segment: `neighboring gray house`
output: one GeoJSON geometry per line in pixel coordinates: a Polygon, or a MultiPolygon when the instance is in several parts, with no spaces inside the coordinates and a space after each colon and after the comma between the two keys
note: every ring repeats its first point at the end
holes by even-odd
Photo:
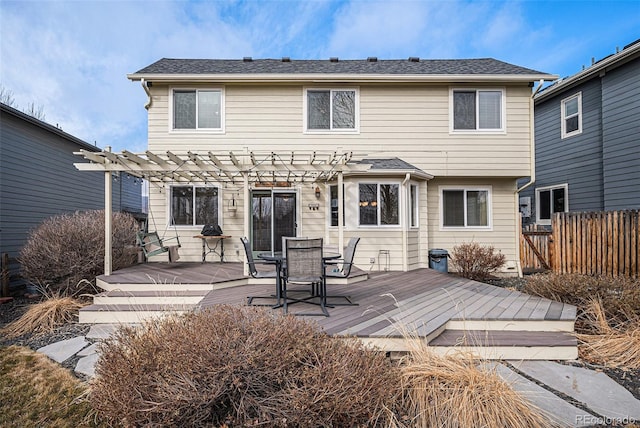
{"type": "Polygon", "coordinates": [[[598,211],[640,209],[640,40],[636,40],[616,53],[600,60],[575,75],[559,80],[535,96],[535,183],[520,193],[520,208],[523,215],[523,223],[550,224],[553,213],[572,211],[598,211]]]}
{"type": "MultiPolygon", "coordinates": [[[[79,172],[73,164],[79,160],[73,153],[83,149],[98,152],[102,150],[55,127],[0,102],[0,255],[8,253],[10,258],[15,259],[26,241],[29,231],[50,216],[78,210],[104,209],[104,173],[79,172]]],[[[141,180],[125,174],[120,175],[113,174],[113,210],[130,212],[141,219],[147,216],[142,213],[141,180]]]]}

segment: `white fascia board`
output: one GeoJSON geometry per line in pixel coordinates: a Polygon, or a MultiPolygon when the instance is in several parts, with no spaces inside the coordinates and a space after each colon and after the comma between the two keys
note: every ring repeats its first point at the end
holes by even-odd
{"type": "Polygon", "coordinates": [[[135,74],[128,74],[127,78],[133,81],[138,81],[142,79],[153,82],[172,83],[180,82],[201,83],[222,82],[226,83],[269,82],[294,82],[298,81],[309,82],[366,82],[370,83],[405,82],[444,83],[457,82],[472,83],[495,82],[507,83],[512,82],[517,83],[530,82],[542,80],[551,81],[558,79],[558,75],[544,74],[510,75],[506,74],[494,75],[434,75],[416,74],[404,75],[366,74],[279,74],[275,73],[253,74],[135,74]]]}
{"type": "Polygon", "coordinates": [[[418,178],[426,180],[430,180],[434,178],[434,176],[423,171],[412,169],[369,169],[365,171],[351,171],[345,172],[345,176],[367,175],[382,176],[405,176],[406,174],[410,174],[411,178],[418,178]]]}

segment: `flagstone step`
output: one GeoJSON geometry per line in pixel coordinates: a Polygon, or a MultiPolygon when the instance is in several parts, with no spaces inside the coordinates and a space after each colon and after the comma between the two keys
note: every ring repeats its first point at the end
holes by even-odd
{"type": "Polygon", "coordinates": [[[98,324],[111,323],[139,323],[151,318],[155,318],[172,314],[182,314],[191,311],[195,308],[196,304],[93,304],[80,309],[79,314],[79,323],[86,323],[98,324]]]}
{"type": "Polygon", "coordinates": [[[130,305],[143,304],[197,304],[210,291],[208,290],[147,290],[134,290],[130,291],[113,290],[94,295],[93,303],[99,305],[130,304],[130,305]]]}

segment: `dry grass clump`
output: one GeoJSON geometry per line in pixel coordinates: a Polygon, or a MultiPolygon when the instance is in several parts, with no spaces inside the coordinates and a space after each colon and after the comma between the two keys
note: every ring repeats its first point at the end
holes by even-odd
{"type": "Polygon", "coordinates": [[[488,279],[506,263],[506,256],[500,252],[496,252],[494,246],[483,246],[476,242],[463,243],[454,247],[451,255],[452,265],[458,274],[463,277],[473,280],[484,281],[488,279]]]}
{"type": "MultiPolygon", "coordinates": [[[[21,251],[19,258],[23,276],[31,282],[52,292],[73,295],[87,291],[88,282],[82,279],[91,280],[104,272],[104,211],[95,210],[55,216],[47,219],[31,232],[27,242],[21,251]]],[[[137,260],[135,249],[138,226],[134,217],[125,213],[113,213],[113,269],[116,270],[134,264],[137,260]]]]}
{"type": "Polygon", "coordinates": [[[588,304],[584,314],[586,322],[590,324],[591,334],[577,334],[578,339],[582,342],[579,348],[581,358],[592,363],[601,364],[613,367],[627,369],[640,369],[640,319],[612,327],[599,300],[594,299],[588,304]]]}
{"type": "MultiPolygon", "coordinates": [[[[595,299],[601,302],[605,317],[611,327],[615,328],[626,324],[630,321],[640,319],[640,280],[621,277],[592,276],[573,274],[539,274],[530,276],[524,286],[523,292],[574,305],[580,308],[587,308],[592,300],[595,299]]],[[[579,313],[576,325],[576,330],[582,333],[590,333],[594,323],[588,322],[583,313],[579,313]]]]}
{"type": "Polygon", "coordinates": [[[50,296],[41,302],[30,305],[27,311],[18,319],[10,323],[2,329],[2,333],[9,338],[13,338],[21,336],[25,334],[43,334],[52,332],[58,327],[67,323],[74,322],[77,318],[79,309],[85,305],[72,297],[50,296]]]}
{"type": "Polygon", "coordinates": [[[383,355],[365,349],[358,342],[335,340],[320,332],[318,328],[304,320],[253,307],[217,306],[209,310],[150,322],[137,329],[126,328],[118,331],[113,338],[103,344],[90,397],[91,402],[99,414],[111,422],[132,426],[293,426],[387,426],[388,410],[395,402],[400,383],[398,372],[383,355]]]}
{"type": "Polygon", "coordinates": [[[414,427],[438,427],[471,428],[480,427],[545,428],[552,425],[551,421],[538,409],[516,392],[497,373],[469,355],[460,355],[441,357],[424,347],[418,347],[412,351],[410,356],[401,369],[407,405],[413,418],[409,426],[414,427]]]}
{"type": "Polygon", "coordinates": [[[92,411],[87,401],[80,398],[85,394],[86,386],[68,371],[43,355],[24,347],[12,346],[0,349],[0,390],[2,394],[0,401],[0,427],[82,427],[97,426],[91,417],[92,411]]]}

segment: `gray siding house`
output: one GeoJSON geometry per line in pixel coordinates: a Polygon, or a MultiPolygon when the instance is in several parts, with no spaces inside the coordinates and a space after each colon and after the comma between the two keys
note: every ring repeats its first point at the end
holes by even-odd
{"type": "MultiPolygon", "coordinates": [[[[26,241],[30,230],[47,218],[61,213],[104,208],[104,174],[80,172],[74,166],[74,162],[78,162],[78,157],[73,154],[81,149],[98,152],[102,150],[56,127],[34,118],[0,102],[0,254],[9,254],[10,259],[15,259],[26,241]]],[[[142,207],[142,181],[127,174],[113,173],[113,210],[130,212],[139,219],[145,218],[142,207]]]]}
{"type": "Polygon", "coordinates": [[[635,209],[640,209],[640,40],[636,40],[616,53],[600,60],[577,74],[557,81],[535,96],[535,184],[520,192],[520,207],[524,224],[532,223],[549,225],[554,212],[601,211],[635,209]]]}

